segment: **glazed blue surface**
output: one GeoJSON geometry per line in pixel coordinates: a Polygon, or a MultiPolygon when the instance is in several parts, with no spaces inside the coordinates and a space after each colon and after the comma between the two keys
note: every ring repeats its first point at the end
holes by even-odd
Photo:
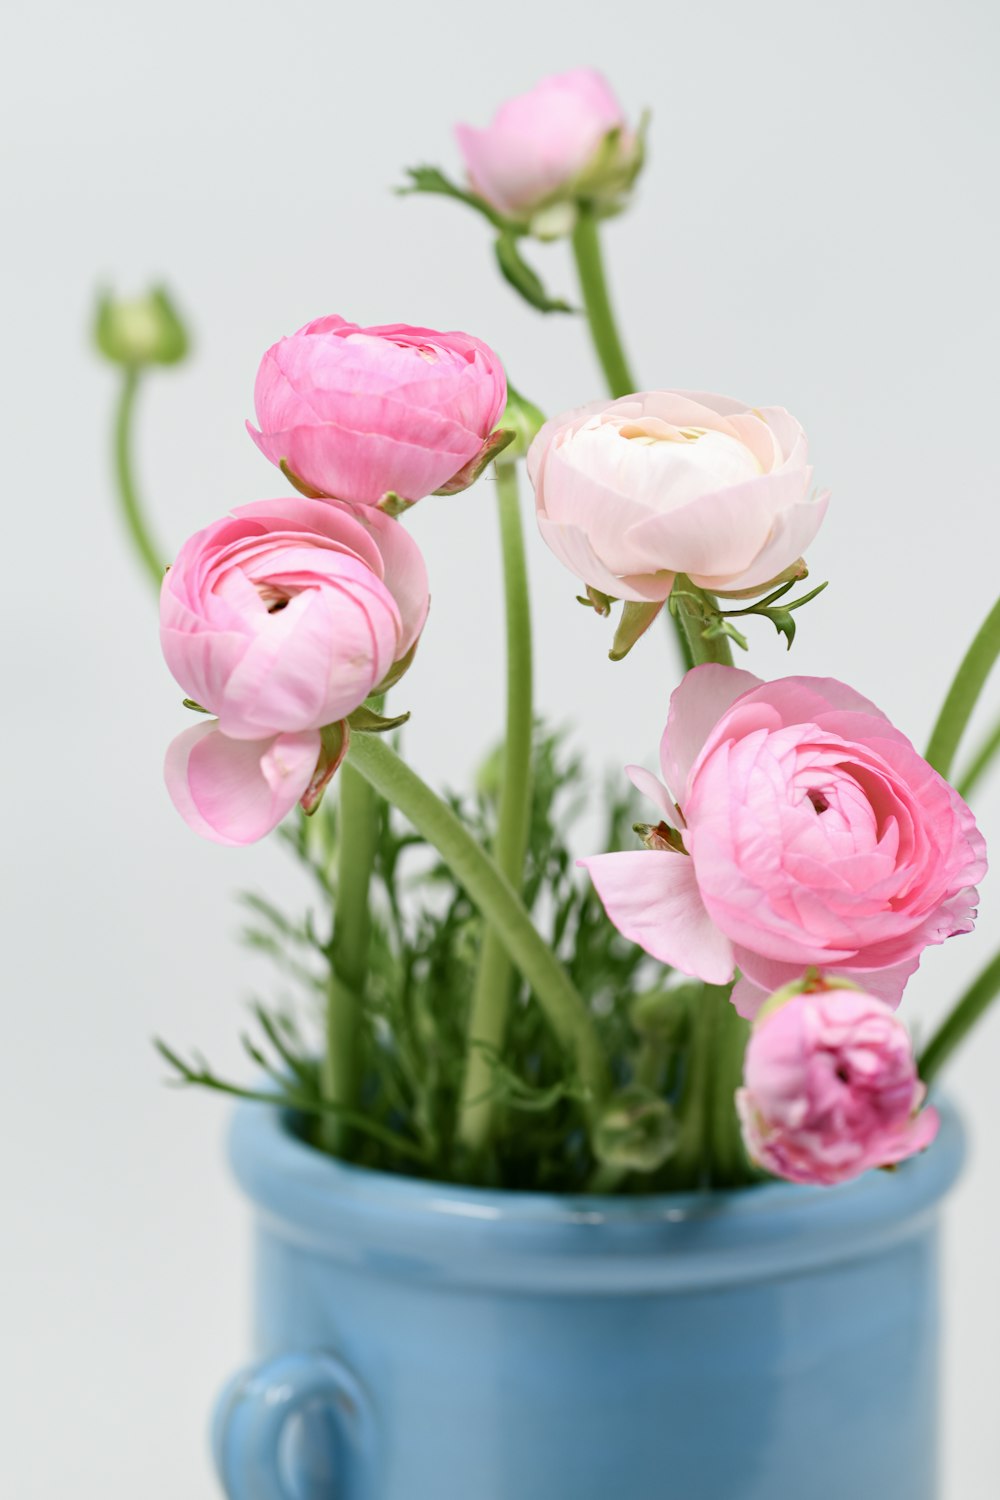
{"type": "Polygon", "coordinates": [[[340,1164],[296,1140],[276,1111],[249,1103],[236,1111],[231,1140],[232,1164],[256,1214],[255,1365],[232,1380],[218,1403],[213,1438],[218,1469],[230,1500],[935,1500],[938,1365],[937,1226],[940,1200],[957,1176],[963,1153],[961,1126],[946,1110],[939,1139],[922,1158],[831,1191],[772,1184],[740,1193],[642,1198],[564,1198],[457,1188],[372,1173],[340,1164]]]}

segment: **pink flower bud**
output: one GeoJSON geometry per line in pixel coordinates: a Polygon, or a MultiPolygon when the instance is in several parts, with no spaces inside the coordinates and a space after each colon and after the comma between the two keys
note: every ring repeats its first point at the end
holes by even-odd
{"type": "Polygon", "coordinates": [[[907,1031],[887,1004],[868,993],[851,988],[820,988],[765,1007],[754,1028],[745,1057],[744,1086],[736,1095],[747,1149],[755,1160],[773,1174],[800,1183],[830,1185],[852,1179],[868,1169],[892,1165],[927,1147],[937,1133],[940,1119],[933,1108],[921,1111],[925,1090],[918,1077],[907,1031]]]}
{"type": "MultiPolygon", "coordinates": [[[[576,196],[576,190],[593,202],[619,198],[630,184],[641,162],[641,142],[627,127],[622,110],[605,79],[595,69],[583,68],[542,79],[533,90],[503,103],[485,130],[462,125],[455,128],[471,187],[501,214],[526,223],[539,208],[576,196]]],[[[560,229],[553,225],[553,234],[573,228],[571,218],[560,229]]],[[[550,231],[542,225],[539,233],[546,238],[550,231]]]]}
{"type": "Polygon", "coordinates": [[[558,558],[587,585],[614,598],[636,601],[665,600],[678,572],[712,592],[760,591],[799,558],[818,533],[829,495],[812,496],[805,435],[799,423],[783,408],[751,409],[729,398],[701,393],[657,391],[597,402],[551,419],[534,440],[528,459],[541,535],[558,558]]]}
{"type": "Polygon", "coordinates": [[[312,322],[266,351],[258,372],[254,396],[259,432],[248,422],[248,430],[263,454],[301,484],[324,496],[372,507],[392,492],[410,504],[445,486],[480,456],[506,403],[506,380],[498,357],[486,344],[467,334],[396,325],[363,328],[332,315],[312,322]]]}
{"type": "MultiPolygon", "coordinates": [[[[375,510],[291,496],[242,507],[189,539],[165,578],[161,595],[161,642],[168,666],[189,697],[217,719],[190,729],[172,745],[167,762],[168,790],[188,823],[204,836],[230,843],[248,843],[269,831],[314,784],[323,745],[322,730],[347,718],[412,652],[425,621],[429,601],[426,573],[418,546],[399,524],[375,510]]],[[[327,754],[324,779],[337,767],[327,754]]]]}

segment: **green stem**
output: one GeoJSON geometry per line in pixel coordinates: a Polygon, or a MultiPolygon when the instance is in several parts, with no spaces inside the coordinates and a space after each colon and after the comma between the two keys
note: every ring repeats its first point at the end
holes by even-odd
{"type": "MultiPolygon", "coordinates": [[[[533,713],[531,620],[524,543],[515,463],[497,464],[497,493],[505,592],[507,669],[506,733],[495,854],[497,865],[516,891],[521,889],[530,821],[533,713]]],[[[494,1118],[494,1102],[488,1097],[491,1075],[489,1056],[482,1046],[502,1050],[512,990],[512,964],[497,928],[488,925],[482,944],[468,1023],[468,1045],[457,1138],[474,1153],[482,1149],[489,1136],[494,1118]]]]}
{"type": "Polygon", "coordinates": [[[1000,722],[999,720],[973,757],[965,772],[956,782],[956,788],[961,796],[967,801],[1000,750],[1000,722]]]}
{"type": "Polygon", "coordinates": [[[918,1065],[921,1078],[929,1086],[952,1053],[982,1016],[1000,991],[1000,954],[998,954],[973,982],[956,1004],[921,1053],[918,1065]]]}
{"type": "Polygon", "coordinates": [[[712,1042],[713,1075],[711,1093],[711,1123],[708,1152],[712,1187],[736,1187],[744,1184],[751,1175],[735,1103],[735,1094],[742,1081],[744,1057],[749,1035],[749,1025],[737,1012],[731,1002],[731,985],[719,987],[707,987],[701,1004],[715,1012],[712,1042]]]}
{"type": "MultiPolygon", "coordinates": [[[[360,1085],[360,1052],[363,999],[368,977],[371,930],[369,887],[376,854],[377,830],[377,802],[370,785],[349,763],[339,771],[339,822],[337,842],[338,872],[336,886],[335,928],[329,951],[330,965],[326,1020],[326,1048],[323,1070],[323,1095],[331,1103],[349,1110],[357,1101],[360,1085]]],[[[324,1121],[323,1144],[335,1154],[343,1154],[347,1145],[346,1121],[332,1114],[324,1121]]]]}
{"type": "Polygon", "coordinates": [[[988,676],[1000,652],[1000,599],[998,599],[971,644],[954,678],[932,733],[925,759],[944,777],[948,778],[958,746],[988,676]]]}
{"type": "Polygon", "coordinates": [[[132,432],[135,402],[140,380],[140,370],[130,366],[125,369],[115,423],[114,446],[115,471],[123,513],[130,537],[157,590],[162,583],[166,562],[165,556],[154,542],[146,524],[134,476],[132,458],[132,432]]]}
{"type": "Polygon", "coordinates": [[[684,599],[680,599],[680,604],[678,616],[689,651],[692,665],[699,665],[710,662],[733,666],[733,661],[729,639],[722,635],[705,639],[703,632],[703,625],[697,615],[696,600],[701,599],[714,604],[712,596],[691,583],[685,575],[678,575],[674,587],[680,593],[693,596],[690,609],[684,599]]]}
{"type": "Polygon", "coordinates": [[[593,1017],[566,972],[536,928],[517,893],[489,855],[479,845],[452,810],[411,770],[379,736],[358,734],[352,740],[348,760],[388,802],[396,807],[436,849],[485,918],[500,934],[504,947],[534,992],[558,1038],[575,1059],[579,1078],[596,1106],[610,1088],[607,1067],[593,1017]]]}
{"type": "Polygon", "coordinates": [[[612,308],[604,270],[597,217],[587,206],[581,205],[572,241],[580,286],[593,342],[612,397],[619,397],[634,392],[636,387],[618,331],[612,308]]]}

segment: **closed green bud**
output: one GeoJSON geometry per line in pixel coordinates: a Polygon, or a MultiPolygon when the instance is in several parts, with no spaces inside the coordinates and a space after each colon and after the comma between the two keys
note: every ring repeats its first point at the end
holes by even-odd
{"type": "Polygon", "coordinates": [[[116,298],[106,292],[98,300],[94,330],[96,344],[102,354],[112,362],[131,368],[138,368],[153,364],[170,365],[182,361],[189,349],[189,338],[185,327],[173,303],[164,288],[155,288],[145,295],[131,299],[116,298]]]}
{"type": "Polygon", "coordinates": [[[640,1084],[630,1084],[616,1092],[607,1103],[596,1125],[592,1142],[595,1155],[603,1165],[621,1170],[650,1172],[656,1169],[675,1152],[678,1142],[678,1123],[669,1102],[640,1084]]]}

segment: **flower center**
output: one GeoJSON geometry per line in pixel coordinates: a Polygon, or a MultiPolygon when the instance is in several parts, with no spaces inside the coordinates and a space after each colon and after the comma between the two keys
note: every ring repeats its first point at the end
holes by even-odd
{"type": "Polygon", "coordinates": [[[830,804],[822,792],[816,789],[809,789],[806,793],[807,798],[818,815],[828,810],[830,804]]]}

